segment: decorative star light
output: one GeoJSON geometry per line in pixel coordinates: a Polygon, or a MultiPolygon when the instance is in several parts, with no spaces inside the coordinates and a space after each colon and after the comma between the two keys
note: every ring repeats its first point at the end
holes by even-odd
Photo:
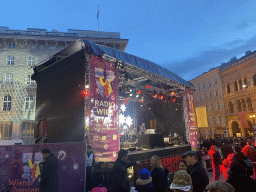
{"type": "Polygon", "coordinates": [[[123,113],[126,109],[126,107],[123,103],[120,107],[120,108],[122,111],[123,113]]]}
{"type": "Polygon", "coordinates": [[[133,120],[129,115],[126,119],[126,124],[130,127],[132,124],[133,120]]]}
{"type": "Polygon", "coordinates": [[[125,118],[123,114],[120,114],[119,117],[119,121],[120,125],[123,125],[125,121],[125,118]]]}

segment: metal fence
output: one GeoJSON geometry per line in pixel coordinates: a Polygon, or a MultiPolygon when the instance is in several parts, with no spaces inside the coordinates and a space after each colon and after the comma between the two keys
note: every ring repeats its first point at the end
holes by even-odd
{"type": "MultiPolygon", "coordinates": [[[[113,163],[99,163],[94,166],[93,169],[91,176],[90,181],[92,181],[91,185],[94,187],[98,187],[99,186],[108,188],[109,184],[110,186],[109,180],[109,176],[111,172],[113,167],[113,163]]],[[[129,175],[128,179],[130,183],[131,187],[135,185],[136,181],[139,177],[139,171],[144,168],[146,168],[150,171],[150,160],[143,160],[140,165],[137,165],[133,167],[128,170],[129,175]]],[[[178,170],[178,165],[182,158],[181,154],[177,155],[176,155],[165,157],[161,157],[161,160],[163,167],[168,169],[170,173],[174,172],[178,170]]]]}

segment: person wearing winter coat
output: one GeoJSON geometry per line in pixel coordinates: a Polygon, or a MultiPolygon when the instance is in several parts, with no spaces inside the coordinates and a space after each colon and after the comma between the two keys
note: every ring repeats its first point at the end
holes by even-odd
{"type": "Polygon", "coordinates": [[[121,149],[118,153],[118,157],[114,164],[111,174],[109,179],[111,184],[110,189],[110,191],[115,192],[129,192],[130,190],[128,179],[127,167],[128,168],[134,166],[140,162],[127,162],[128,155],[128,151],[123,149],[121,149]]]}
{"type": "Polygon", "coordinates": [[[253,174],[252,163],[248,158],[248,157],[244,155],[245,154],[241,152],[242,147],[238,145],[234,147],[235,154],[234,155],[232,158],[232,160],[229,171],[228,172],[228,179],[225,181],[231,184],[235,189],[236,192],[251,192],[255,191],[256,183],[256,181],[250,177],[253,174]]]}
{"type": "Polygon", "coordinates": [[[154,186],[152,182],[152,177],[150,177],[151,175],[150,171],[145,168],[143,168],[139,173],[139,179],[137,179],[136,184],[136,190],[139,192],[154,192],[154,186]]]}
{"type": "Polygon", "coordinates": [[[58,190],[58,159],[52,153],[51,154],[49,149],[46,148],[42,150],[41,153],[43,157],[43,161],[41,169],[41,177],[39,187],[39,192],[57,192],[58,190]]]}
{"type": "Polygon", "coordinates": [[[221,157],[218,151],[216,146],[214,144],[212,147],[211,145],[211,150],[208,152],[212,160],[212,166],[214,178],[214,181],[218,181],[220,177],[220,166],[222,163],[221,157]]]}
{"type": "Polygon", "coordinates": [[[242,151],[252,162],[256,162],[256,149],[253,147],[252,142],[253,141],[248,141],[246,147],[245,145],[242,149],[242,151]]]}
{"type": "MultiPolygon", "coordinates": [[[[188,167],[186,161],[185,160],[181,160],[179,163],[179,170],[186,170],[187,172],[188,167]]],[[[172,172],[172,173],[168,175],[167,179],[168,183],[168,187],[169,186],[172,184],[173,180],[174,177],[176,172],[172,172]]]]}
{"type": "Polygon", "coordinates": [[[185,158],[185,160],[188,166],[188,170],[187,171],[191,177],[192,179],[193,191],[198,192],[203,192],[208,184],[209,184],[209,178],[205,170],[202,165],[202,164],[197,161],[197,153],[194,151],[188,151],[183,154],[183,158],[185,158]]]}
{"type": "Polygon", "coordinates": [[[154,155],[153,155],[150,162],[151,170],[152,182],[154,186],[155,192],[166,192],[167,186],[167,176],[168,176],[164,170],[162,165],[161,160],[158,156],[154,155]]]}

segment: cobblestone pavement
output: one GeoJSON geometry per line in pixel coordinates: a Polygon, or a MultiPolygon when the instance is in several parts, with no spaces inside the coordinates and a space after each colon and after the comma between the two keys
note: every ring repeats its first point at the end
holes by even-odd
{"type": "MultiPolygon", "coordinates": [[[[209,181],[210,183],[213,182],[213,177],[214,179],[213,175],[213,172],[208,172],[209,181]]],[[[224,178],[222,173],[221,173],[219,181],[225,181],[225,178],[224,178]]]]}

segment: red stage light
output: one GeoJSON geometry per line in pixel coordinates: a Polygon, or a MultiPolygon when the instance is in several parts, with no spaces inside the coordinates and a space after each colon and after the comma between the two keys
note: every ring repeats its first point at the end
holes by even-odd
{"type": "Polygon", "coordinates": [[[175,98],[173,98],[173,101],[176,102],[178,100],[175,98]]]}
{"type": "Polygon", "coordinates": [[[175,92],[171,91],[173,92],[170,92],[171,95],[175,95],[175,92]]]}
{"type": "Polygon", "coordinates": [[[141,90],[138,90],[138,94],[141,94],[141,90]]]}
{"type": "Polygon", "coordinates": [[[125,98],[125,100],[129,101],[129,98],[125,98]]]}
{"type": "Polygon", "coordinates": [[[144,101],[142,100],[139,102],[144,103],[144,101]]]}
{"type": "Polygon", "coordinates": [[[158,96],[158,94],[154,94],[154,96],[152,97],[157,98],[158,96]]]}
{"type": "Polygon", "coordinates": [[[164,96],[162,95],[161,94],[160,99],[164,99],[164,96]]]}
{"type": "Polygon", "coordinates": [[[83,91],[82,94],[87,97],[89,96],[89,92],[87,91],[83,91]]]}
{"type": "Polygon", "coordinates": [[[146,85],[146,88],[150,88],[150,86],[148,85],[146,85]]]}

